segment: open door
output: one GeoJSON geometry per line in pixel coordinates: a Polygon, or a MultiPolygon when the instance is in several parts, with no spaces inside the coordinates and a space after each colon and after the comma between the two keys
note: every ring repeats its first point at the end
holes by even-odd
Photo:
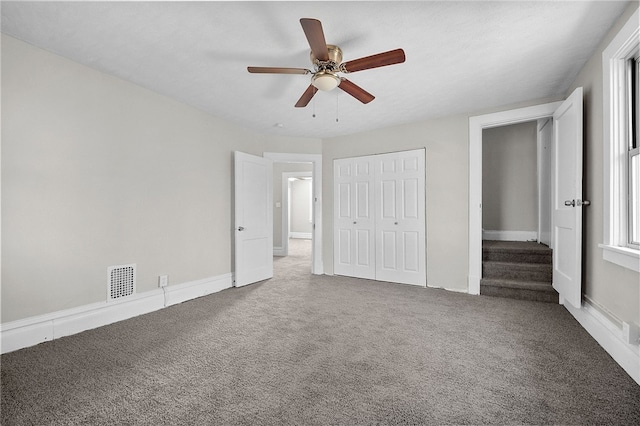
{"type": "Polygon", "coordinates": [[[553,224],[553,286],[562,298],[577,308],[581,307],[582,226],[582,207],[584,203],[582,199],[583,132],[583,90],[580,86],[561,105],[554,114],[553,160],[552,210],[553,224]]]}
{"type": "Polygon", "coordinates": [[[273,277],[273,240],[272,199],[273,195],[272,184],[272,173],[273,165],[272,160],[235,151],[234,155],[235,215],[235,286],[238,287],[273,277]]]}

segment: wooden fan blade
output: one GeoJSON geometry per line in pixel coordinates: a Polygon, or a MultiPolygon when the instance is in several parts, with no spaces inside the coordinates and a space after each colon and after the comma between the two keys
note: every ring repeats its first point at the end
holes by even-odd
{"type": "Polygon", "coordinates": [[[342,78],[340,83],[338,87],[363,103],[366,104],[370,102],[376,98],[374,96],[355,84],[346,79],[342,78]]]}
{"type": "Polygon", "coordinates": [[[268,67],[258,67],[248,66],[247,69],[249,73],[263,73],[286,74],[307,74],[311,72],[310,70],[301,68],[290,68],[268,67]]]}
{"type": "Polygon", "coordinates": [[[321,23],[318,19],[302,18],[300,22],[309,44],[314,55],[319,61],[329,61],[329,56],[328,51],[321,23]]]}
{"type": "Polygon", "coordinates": [[[309,86],[303,94],[295,105],[295,107],[306,107],[315,94],[315,93],[319,90],[312,85],[309,85],[309,86]]]}
{"type": "Polygon", "coordinates": [[[354,72],[401,63],[405,62],[405,54],[402,48],[390,51],[381,53],[349,61],[341,65],[348,72],[354,72]]]}

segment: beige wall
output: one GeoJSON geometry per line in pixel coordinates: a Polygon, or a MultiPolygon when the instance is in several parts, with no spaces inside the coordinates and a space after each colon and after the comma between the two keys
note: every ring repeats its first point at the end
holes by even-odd
{"type": "Polygon", "coordinates": [[[602,53],[616,34],[638,7],[637,1],[632,3],[610,31],[594,54],[581,71],[567,92],[567,96],[577,87],[584,87],[584,109],[585,129],[583,198],[591,201],[591,206],[583,209],[583,281],[586,285],[583,289],[588,299],[606,313],[613,315],[615,319],[640,324],[640,274],[603,260],[602,251],[598,246],[603,240],[603,92],[602,53]]]}
{"type": "Polygon", "coordinates": [[[257,134],[122,80],[104,74],[3,35],[2,46],[2,323],[106,300],[106,268],[114,264],[137,263],[137,293],[157,288],[158,275],[168,274],[170,285],[221,275],[232,271],[232,151],[237,150],[255,154],[265,152],[321,153],[321,141],[316,139],[288,138],[257,134]]]}
{"type": "Polygon", "coordinates": [[[483,172],[482,197],[483,229],[487,230],[508,231],[532,231],[537,232],[538,224],[537,158],[537,123],[534,121],[525,123],[487,129],[483,129],[482,142],[482,168],[483,172]]]}
{"type": "Polygon", "coordinates": [[[285,172],[312,172],[313,166],[311,163],[279,163],[275,162],[273,166],[273,188],[274,192],[273,197],[273,201],[274,205],[273,210],[273,232],[274,230],[273,243],[273,247],[282,247],[282,215],[287,213],[283,211],[284,207],[284,203],[282,191],[282,174],[285,172]],[[280,207],[276,207],[276,203],[280,203],[280,207]]]}
{"type": "Polygon", "coordinates": [[[307,179],[308,180],[296,180],[291,182],[290,227],[291,232],[311,234],[312,232],[312,224],[310,219],[311,209],[312,181],[307,179]]]}

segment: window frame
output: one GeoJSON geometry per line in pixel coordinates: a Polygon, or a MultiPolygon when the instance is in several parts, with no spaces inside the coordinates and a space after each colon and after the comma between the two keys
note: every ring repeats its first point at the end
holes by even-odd
{"type": "Polygon", "coordinates": [[[640,168],[640,145],[638,140],[640,132],[640,51],[629,62],[629,84],[630,88],[627,92],[629,96],[628,106],[629,116],[629,127],[627,163],[628,189],[627,241],[627,246],[633,249],[640,250],[640,237],[637,237],[639,233],[640,221],[638,217],[638,211],[640,208],[640,180],[636,175],[636,181],[634,186],[634,177],[632,171],[633,157],[637,157],[638,164],[637,167],[640,168]]]}
{"type": "Polygon", "coordinates": [[[628,221],[630,217],[629,193],[630,183],[630,164],[631,158],[629,140],[631,133],[631,121],[629,104],[630,76],[629,59],[636,57],[640,44],[639,10],[637,9],[603,52],[603,110],[604,120],[603,125],[604,161],[603,186],[604,190],[603,209],[603,243],[598,245],[603,249],[603,259],[640,273],[640,250],[630,242],[628,221]]]}

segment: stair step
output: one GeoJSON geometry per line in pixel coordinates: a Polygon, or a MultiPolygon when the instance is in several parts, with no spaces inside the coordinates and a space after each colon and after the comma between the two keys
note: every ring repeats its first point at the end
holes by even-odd
{"type": "Polygon", "coordinates": [[[509,280],[528,281],[552,283],[552,266],[548,264],[534,263],[520,263],[508,262],[484,261],[482,267],[482,274],[483,278],[509,280]]]}
{"type": "Polygon", "coordinates": [[[525,281],[498,279],[482,278],[480,286],[480,294],[488,296],[510,298],[524,300],[552,303],[559,303],[558,293],[553,289],[552,285],[546,282],[532,281],[525,281]]]}
{"type": "Polygon", "coordinates": [[[552,261],[552,250],[546,246],[532,242],[495,241],[487,240],[483,242],[483,260],[488,261],[496,261],[522,263],[546,263],[550,264],[552,261]]]}

